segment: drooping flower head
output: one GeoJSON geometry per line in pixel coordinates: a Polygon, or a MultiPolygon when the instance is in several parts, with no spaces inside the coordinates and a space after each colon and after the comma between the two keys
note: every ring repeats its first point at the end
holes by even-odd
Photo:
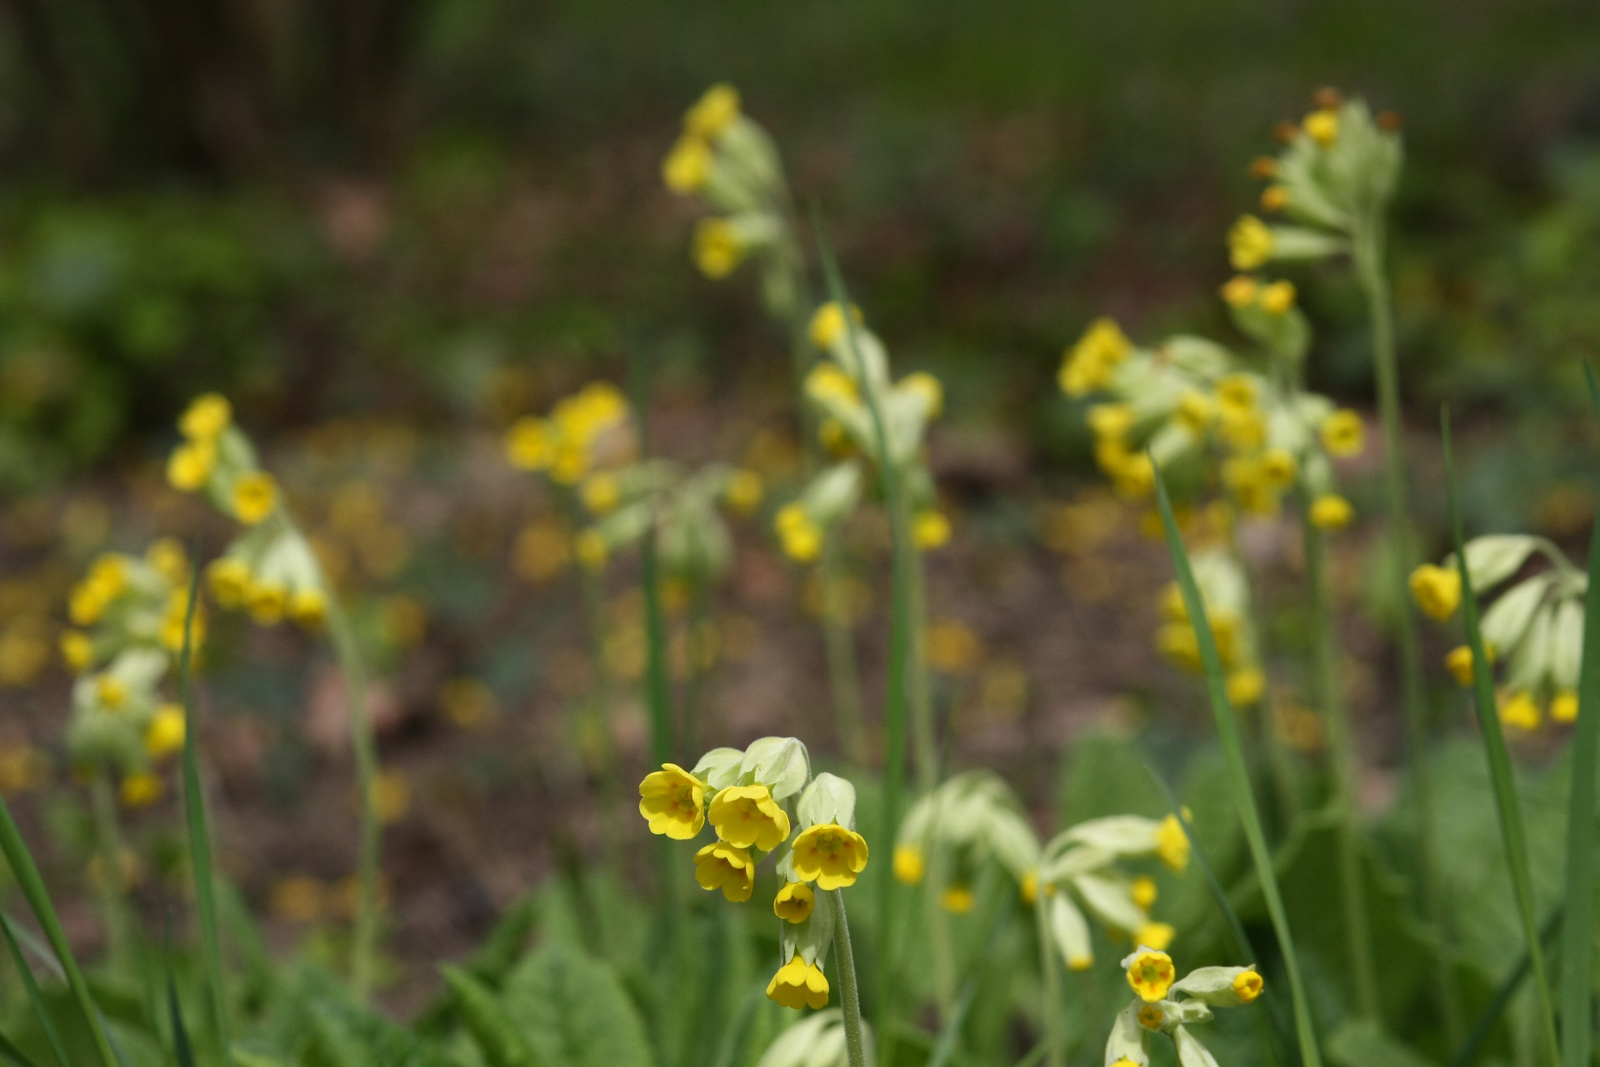
{"type": "Polygon", "coordinates": [[[807,964],[801,955],[797,953],[775,973],[766,990],[768,997],[783,1006],[796,1009],[807,1007],[817,1010],[827,1006],[829,995],[828,982],[820,967],[815,964],[807,964]]]}
{"type": "Polygon", "coordinates": [[[640,814],[648,820],[651,832],[677,840],[690,840],[698,834],[705,822],[704,803],[705,784],[676,764],[666,763],[662,769],[647,775],[640,785],[640,814]]]}
{"type": "Polygon", "coordinates": [[[780,918],[792,924],[802,923],[811,915],[815,904],[815,896],[813,891],[806,883],[794,882],[787,882],[779,891],[774,901],[774,913],[780,918]]]}
{"type": "Polygon", "coordinates": [[[728,902],[739,903],[747,901],[752,893],[755,875],[755,863],[746,849],[736,847],[724,842],[715,842],[700,849],[695,856],[696,880],[707,892],[720,888],[728,902]]]}
{"type": "Polygon", "coordinates": [[[1182,824],[1175,815],[1169,814],[1161,823],[1157,831],[1157,855],[1166,866],[1176,873],[1183,873],[1187,866],[1190,854],[1190,843],[1182,824]]]}

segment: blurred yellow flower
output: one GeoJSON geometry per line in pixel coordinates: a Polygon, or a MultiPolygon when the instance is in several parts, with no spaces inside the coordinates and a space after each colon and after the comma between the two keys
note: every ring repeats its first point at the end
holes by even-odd
{"type": "Polygon", "coordinates": [[[1359,414],[1351,409],[1340,409],[1328,415],[1321,424],[1320,435],[1324,449],[1332,456],[1342,458],[1358,455],[1363,451],[1365,439],[1364,424],[1359,414]]]}
{"type": "Polygon", "coordinates": [[[967,914],[971,912],[975,903],[975,897],[969,886],[957,884],[945,888],[940,895],[939,900],[940,907],[947,912],[954,914],[967,914]]]}
{"type": "Polygon", "coordinates": [[[183,436],[195,441],[209,441],[221,434],[231,424],[232,410],[229,401],[218,393],[208,393],[195,398],[179,418],[178,427],[183,436]]]}
{"type": "Polygon", "coordinates": [[[571,538],[565,526],[558,521],[547,519],[535,519],[522,528],[516,539],[513,552],[513,568],[519,576],[533,584],[543,584],[564,571],[571,557],[571,538]]]}
{"type": "Polygon", "coordinates": [[[543,419],[527,415],[515,422],[507,434],[505,443],[506,455],[511,465],[521,470],[534,471],[546,469],[553,461],[554,447],[548,423],[543,419]]]}
{"type": "Polygon", "coordinates": [[[1176,815],[1168,814],[1157,829],[1157,857],[1174,873],[1183,873],[1188,864],[1190,856],[1190,843],[1182,825],[1176,815]]]}
{"type": "Polygon", "coordinates": [[[213,597],[221,607],[231,609],[243,606],[253,580],[248,565],[236,557],[225,556],[214,561],[207,568],[207,582],[213,597]]]}
{"type": "Polygon", "coordinates": [[[1256,280],[1248,275],[1236,275],[1223,285],[1221,294],[1225,302],[1235,309],[1243,309],[1255,304],[1259,291],[1259,285],[1256,280]]]}
{"type": "Polygon", "coordinates": [[[747,515],[753,513],[761,504],[764,494],[764,485],[761,476],[750,470],[738,469],[730,475],[724,496],[729,506],[738,513],[747,515]]]}
{"type": "Polygon", "coordinates": [[[1274,213],[1281,211],[1289,204],[1290,195],[1288,190],[1284,185],[1269,185],[1262,192],[1259,199],[1259,206],[1263,212],[1274,213]]]}
{"type": "Polygon", "coordinates": [[[184,711],[180,705],[169,703],[161,706],[152,718],[146,729],[143,740],[145,750],[152,759],[160,759],[184,748],[186,735],[186,723],[184,711]]]}
{"type": "Polygon", "coordinates": [[[1295,286],[1287,280],[1278,280],[1262,288],[1260,295],[1260,304],[1264,310],[1273,315],[1283,315],[1294,306],[1296,298],[1295,286]]]}
{"type": "Polygon", "coordinates": [[[89,637],[81,631],[68,629],[60,633],[59,648],[64,662],[73,674],[82,674],[92,666],[94,655],[93,643],[89,637]]]}
{"type": "Polygon", "coordinates": [[[977,634],[969,627],[958,621],[948,620],[938,622],[928,627],[925,638],[928,661],[936,670],[953,675],[965,674],[975,666],[982,654],[982,644],[977,634]]]}
{"type": "Polygon", "coordinates": [[[123,778],[119,787],[119,796],[122,803],[129,808],[139,808],[149,806],[160,798],[164,790],[162,780],[151,773],[142,771],[129,774],[123,778]]]}
{"type": "Polygon", "coordinates": [[[894,877],[904,885],[915,885],[921,882],[925,872],[925,860],[922,850],[914,845],[902,844],[896,846],[893,854],[892,865],[894,877]]]}
{"type": "Polygon", "coordinates": [[[696,225],[693,238],[693,257],[697,267],[707,277],[714,280],[726,277],[743,261],[746,249],[738,230],[731,222],[722,218],[713,217],[700,220],[696,225]]]}
{"type": "Polygon", "coordinates": [[[709,88],[684,116],[685,131],[690,135],[708,140],[713,139],[739,118],[741,113],[740,95],[735,87],[726,83],[718,83],[709,88]]]}
{"type": "Polygon", "coordinates": [[[609,555],[609,550],[603,537],[595,529],[587,529],[580,532],[575,539],[573,549],[578,562],[587,570],[598,571],[603,568],[609,555]]]}
{"type": "Polygon", "coordinates": [[[1330,147],[1337,139],[1340,127],[1340,119],[1337,111],[1330,108],[1322,108],[1307,115],[1303,121],[1302,127],[1307,135],[1320,146],[1324,148],[1330,147]]]}
{"type": "Polygon", "coordinates": [[[1309,515],[1311,523],[1321,529],[1331,531],[1343,529],[1355,518],[1353,508],[1347,500],[1338,494],[1328,493],[1315,498],[1310,508],[1309,515]]]}
{"type": "Polygon", "coordinates": [[[278,498],[277,485],[271,474],[264,471],[253,471],[242,475],[235,481],[232,493],[232,503],[235,516],[244,525],[256,525],[268,517],[277,506],[278,498]]]}
{"type": "Polygon", "coordinates": [[[947,517],[938,511],[930,509],[918,512],[913,518],[912,535],[916,547],[924,551],[934,550],[948,543],[952,532],[950,523],[947,517]]]}
{"type": "Polygon", "coordinates": [[[1425,564],[1416,568],[1409,577],[1409,584],[1414,600],[1423,612],[1438,621],[1446,621],[1453,615],[1460,603],[1462,592],[1460,574],[1453,568],[1445,568],[1430,564],[1425,564]]]}
{"type": "Polygon", "coordinates": [[[661,173],[664,183],[669,190],[680,195],[689,195],[698,191],[704,186],[713,165],[713,154],[709,145],[700,136],[684,135],[679,137],[663,160],[661,173]]]}
{"type": "Polygon", "coordinates": [[[591,475],[581,484],[580,495],[584,505],[591,513],[598,515],[606,514],[615,508],[621,499],[621,488],[615,476],[606,472],[600,472],[591,475]]]}
{"type": "Polygon", "coordinates": [[[1540,709],[1530,693],[1523,691],[1517,691],[1500,700],[1498,713],[1501,723],[1511,729],[1526,732],[1532,732],[1538,728],[1542,718],[1540,709]]]}
{"type": "Polygon", "coordinates": [[[1228,233],[1228,241],[1231,264],[1236,271],[1252,271],[1264,265],[1272,256],[1274,245],[1274,238],[1270,229],[1253,215],[1244,215],[1238,219],[1228,233]]]}
{"type": "Polygon", "coordinates": [[[1139,876],[1134,878],[1130,884],[1130,892],[1133,900],[1141,909],[1148,910],[1156,901],[1158,897],[1158,890],[1157,885],[1153,879],[1147,876],[1139,876]]]}
{"type": "Polygon", "coordinates": [[[1577,692],[1570,690],[1564,690],[1557,693],[1550,703],[1550,714],[1552,721],[1564,724],[1570,724],[1576,721],[1579,711],[1579,698],[1577,692]]]}
{"type": "Polygon", "coordinates": [[[1145,945],[1152,949],[1163,950],[1169,946],[1175,935],[1175,929],[1171,924],[1151,921],[1140,927],[1135,938],[1138,944],[1145,945]]]}

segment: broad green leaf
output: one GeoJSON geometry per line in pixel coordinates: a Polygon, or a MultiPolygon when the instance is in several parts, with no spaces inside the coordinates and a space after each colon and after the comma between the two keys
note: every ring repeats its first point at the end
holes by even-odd
{"type": "Polygon", "coordinates": [[[1432,1063],[1389,1035],[1377,1024],[1369,1020],[1351,1019],[1332,1030],[1327,1042],[1328,1059],[1338,1067],[1433,1067],[1432,1063]]]}
{"type": "Polygon", "coordinates": [[[450,988],[461,1019],[482,1052],[489,1067],[532,1067],[536,1062],[528,1045],[516,1025],[489,989],[463,969],[444,964],[440,971],[450,988]]]}
{"type": "MultiPolygon", "coordinates": [[[[516,1022],[538,1063],[562,1067],[650,1067],[653,1060],[639,1016],[610,967],[586,957],[566,945],[548,944],[526,958],[507,978],[501,1000],[507,1014],[516,1022]]],[[[671,991],[666,989],[667,1010],[671,1010],[671,991]]]]}

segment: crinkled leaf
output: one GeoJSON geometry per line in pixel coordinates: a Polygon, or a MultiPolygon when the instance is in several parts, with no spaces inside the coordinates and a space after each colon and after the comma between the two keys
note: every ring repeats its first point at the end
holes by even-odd
{"type": "Polygon", "coordinates": [[[562,1067],[651,1067],[652,1057],[640,1019],[611,968],[561,944],[549,944],[529,956],[508,976],[501,1000],[507,1014],[515,1021],[538,1063],[562,1067]]]}

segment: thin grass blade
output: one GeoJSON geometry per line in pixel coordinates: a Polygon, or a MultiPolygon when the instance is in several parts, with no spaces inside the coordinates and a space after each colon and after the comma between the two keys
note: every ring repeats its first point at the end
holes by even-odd
{"type": "MultiPolygon", "coordinates": [[[[1512,972],[1504,979],[1450,1061],[1450,1067],[1468,1067],[1476,1061],[1512,999],[1531,970],[1530,959],[1525,952],[1512,972]]],[[[1557,907],[1546,919],[1541,929],[1541,941],[1546,949],[1554,949],[1557,933],[1562,928],[1563,910],[1557,907]]]]}
{"type": "Polygon", "coordinates": [[[31,969],[23,955],[13,931],[12,924],[4,915],[0,913],[0,929],[4,935],[9,952],[22,980],[30,1005],[60,1067],[70,1067],[62,1040],[44,1003],[42,995],[31,969]]]}
{"type": "Polygon", "coordinates": [[[88,1027],[102,1067],[116,1067],[116,1062],[87,984],[67,941],[58,916],[48,895],[41,876],[4,799],[0,797],[0,848],[12,870],[18,884],[64,971],[68,985],[88,1027]]]}
{"type": "MultiPolygon", "coordinates": [[[[1560,979],[1563,1067],[1589,1067],[1593,1042],[1593,958],[1596,826],[1595,821],[1596,769],[1600,753],[1600,582],[1595,581],[1600,559],[1600,520],[1595,521],[1588,560],[1589,583],[1586,591],[1581,665],[1578,685],[1579,711],[1571,745],[1571,776],[1564,900],[1565,920],[1560,979]]],[[[1600,419],[1600,387],[1590,366],[1585,363],[1584,370],[1592,404],[1600,419]]]]}
{"type": "Polygon", "coordinates": [[[16,1067],[35,1067],[34,1063],[4,1034],[0,1032],[0,1057],[16,1067]]]}
{"type": "Polygon", "coordinates": [[[1303,1067],[1321,1067],[1321,1058],[1300,965],[1253,792],[1236,715],[1226,692],[1225,678],[1214,638],[1159,467],[1154,475],[1157,501],[1178,584],[1197,637],[1212,708],[1224,754],[1233,795],[1265,901],[1280,946],[1291,989],[1296,1031],[1303,1067]]]}
{"type": "Polygon", "coordinates": [[[195,1067],[195,1059],[192,1045],[179,1001],[171,967],[169,955],[166,979],[166,986],[169,1017],[173,1033],[175,1058],[179,1067],[195,1067]]]}
{"type": "Polygon", "coordinates": [[[1516,903],[1527,947],[1540,1006],[1543,1035],[1553,1062],[1561,1062],[1561,1047],[1556,1035],[1554,1006],[1536,920],[1524,825],[1493,687],[1493,677],[1481,635],[1476,599],[1464,556],[1464,538],[1453,468],[1448,408],[1441,415],[1441,430],[1447,489],[1464,621],[1473,661],[1475,705],[1486,752],[1516,903]]]}
{"type": "MultiPolygon", "coordinates": [[[[891,617],[886,684],[884,789],[878,833],[879,848],[887,848],[897,835],[906,771],[906,721],[909,695],[907,673],[910,660],[912,556],[908,515],[903,501],[899,475],[889,457],[887,423],[871,382],[861,389],[871,418],[878,453],[885,460],[878,466],[889,516],[892,556],[891,617]]],[[[876,1006],[880,1061],[887,1055],[896,976],[893,965],[893,943],[889,935],[895,884],[885,863],[878,879],[877,995],[876,1006]]],[[[858,367],[863,366],[850,298],[818,212],[813,208],[813,224],[828,297],[841,309],[847,342],[858,367]]]]}
{"type": "MultiPolygon", "coordinates": [[[[191,579],[186,609],[183,642],[179,658],[180,695],[185,718],[185,740],[183,757],[184,800],[191,865],[196,885],[196,903],[209,989],[213,1025],[217,1036],[221,1062],[226,1064],[231,1043],[226,993],[221,955],[211,846],[199,770],[198,733],[192,683],[192,655],[193,625],[198,600],[199,568],[197,564],[191,579]]],[[[197,545],[191,554],[198,564],[199,554],[197,545]]]]}

